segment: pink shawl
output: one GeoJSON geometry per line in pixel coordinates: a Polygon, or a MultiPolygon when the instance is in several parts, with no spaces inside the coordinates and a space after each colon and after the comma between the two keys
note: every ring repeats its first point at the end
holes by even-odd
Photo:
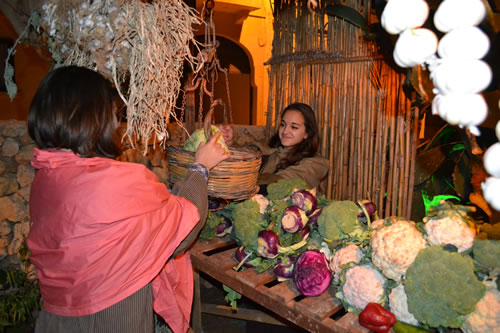
{"type": "Polygon", "coordinates": [[[57,315],[66,316],[81,316],[96,313],[126,298],[152,281],[155,311],[162,316],[175,332],[184,332],[188,330],[193,294],[193,278],[189,252],[168,261],[182,240],[186,237],[199,220],[197,208],[186,199],[172,195],[150,170],[139,164],[121,162],[105,158],[82,158],[71,152],[35,149],[31,164],[38,171],[32,184],[30,202],[31,228],[27,243],[31,251],[31,260],[36,267],[41,289],[44,309],[57,315]]]}

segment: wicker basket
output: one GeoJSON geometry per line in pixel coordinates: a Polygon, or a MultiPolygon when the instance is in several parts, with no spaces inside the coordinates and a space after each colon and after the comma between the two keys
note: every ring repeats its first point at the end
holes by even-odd
{"type": "MultiPolygon", "coordinates": [[[[241,148],[229,147],[231,153],[231,157],[223,161],[210,170],[210,174],[208,184],[208,192],[209,196],[226,199],[235,200],[243,200],[248,198],[257,192],[257,183],[262,155],[260,151],[250,148],[241,148]]],[[[188,169],[193,162],[195,153],[186,151],[180,147],[170,146],[167,149],[169,174],[169,183],[172,185],[186,176],[188,169]]]]}

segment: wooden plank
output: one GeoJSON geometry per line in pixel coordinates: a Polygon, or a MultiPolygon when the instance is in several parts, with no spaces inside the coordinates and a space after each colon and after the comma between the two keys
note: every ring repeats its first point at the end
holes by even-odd
{"type": "Polygon", "coordinates": [[[359,325],[357,317],[355,314],[348,312],[338,320],[336,321],[336,325],[343,328],[347,329],[352,333],[356,333],[367,332],[367,329],[359,325]]]}
{"type": "Polygon", "coordinates": [[[210,260],[218,270],[233,270],[233,267],[237,266],[236,260],[234,258],[234,254],[236,250],[236,248],[232,248],[219,252],[215,253],[209,256],[208,257],[205,253],[206,260],[210,260]]]}
{"type": "Polygon", "coordinates": [[[288,303],[296,298],[300,293],[295,287],[293,280],[288,280],[280,283],[268,289],[270,295],[279,301],[284,303],[288,303]]]}
{"type": "Polygon", "coordinates": [[[338,311],[342,311],[343,307],[341,303],[335,296],[336,291],[334,287],[330,287],[327,291],[318,296],[314,297],[307,297],[303,299],[295,304],[295,308],[299,311],[306,313],[308,313],[315,318],[320,321],[338,312],[338,311]]]}
{"type": "Polygon", "coordinates": [[[254,288],[258,287],[273,281],[276,280],[276,276],[268,272],[267,271],[259,274],[257,272],[255,269],[247,269],[242,271],[236,276],[238,280],[245,284],[254,288]]]}
{"type": "Polygon", "coordinates": [[[199,240],[195,243],[195,244],[190,250],[191,253],[202,253],[229,246],[236,243],[227,237],[219,238],[217,237],[209,241],[199,240]]]}

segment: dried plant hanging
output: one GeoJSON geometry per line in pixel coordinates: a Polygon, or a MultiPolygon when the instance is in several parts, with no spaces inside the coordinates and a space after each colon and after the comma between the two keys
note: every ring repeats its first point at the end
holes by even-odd
{"type": "Polygon", "coordinates": [[[199,68],[201,59],[193,57],[192,49],[199,49],[199,43],[194,39],[193,26],[202,23],[195,10],[181,0],[153,1],[146,2],[139,0],[49,0],[44,2],[41,8],[41,35],[46,41],[54,59],[58,64],[82,66],[96,70],[115,84],[121,98],[127,106],[127,128],[124,138],[129,140],[132,146],[139,144],[138,148],[146,154],[148,145],[158,143],[164,146],[168,137],[167,126],[171,117],[183,127],[176,117],[176,101],[180,91],[183,66],[186,61],[194,69],[199,68]]]}

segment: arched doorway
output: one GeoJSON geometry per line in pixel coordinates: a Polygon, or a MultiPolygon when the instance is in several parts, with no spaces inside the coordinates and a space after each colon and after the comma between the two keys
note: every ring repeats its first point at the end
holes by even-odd
{"type": "MultiPolygon", "coordinates": [[[[228,113],[231,108],[233,124],[246,125],[251,125],[252,119],[252,99],[253,94],[251,82],[252,77],[250,61],[245,51],[236,43],[222,36],[215,37],[219,43],[217,50],[217,57],[220,63],[220,67],[228,70],[227,81],[223,72],[219,72],[214,83],[214,99],[221,98],[227,107],[228,113]]],[[[209,96],[204,95],[202,106],[204,115],[209,110],[210,100],[209,96]]],[[[200,97],[198,91],[195,94],[196,116],[198,118],[200,103],[200,97]]],[[[221,110],[216,110],[215,115],[215,119],[216,123],[222,123],[223,117],[221,110]]],[[[200,42],[204,42],[204,36],[201,35],[196,37],[200,42]]],[[[211,82],[209,82],[206,87],[211,90],[211,82]]]]}

